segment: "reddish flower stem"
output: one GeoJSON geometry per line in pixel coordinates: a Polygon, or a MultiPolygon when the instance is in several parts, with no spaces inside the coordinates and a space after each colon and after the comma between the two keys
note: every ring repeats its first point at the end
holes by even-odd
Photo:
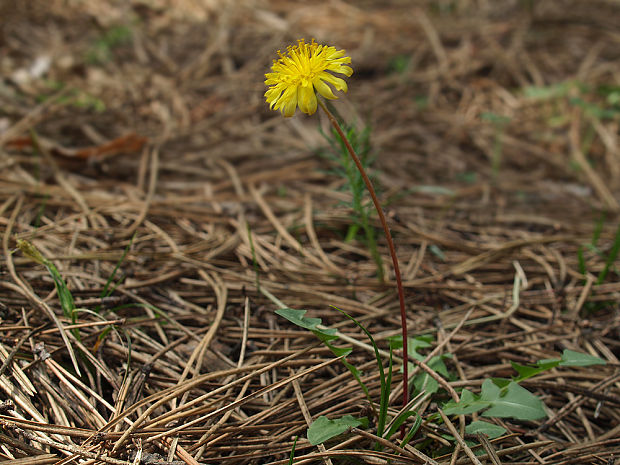
{"type": "Polygon", "coordinates": [[[401,321],[401,325],[403,344],[403,406],[406,406],[408,402],[408,362],[407,339],[407,325],[404,294],[398,260],[393,241],[383,210],[376,195],[374,188],[362,165],[360,160],[333,114],[329,111],[325,104],[321,99],[317,99],[319,104],[325,113],[345,145],[350,155],[357,167],[364,181],[380,219],[388,245],[393,264],[397,286],[400,305],[401,321]]]}

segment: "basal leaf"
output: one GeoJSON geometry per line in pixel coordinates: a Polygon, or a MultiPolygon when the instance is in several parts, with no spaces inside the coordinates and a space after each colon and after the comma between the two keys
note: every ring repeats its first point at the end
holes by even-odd
{"type": "Polygon", "coordinates": [[[559,359],[542,359],[544,360],[539,360],[536,365],[538,367],[544,370],[549,370],[556,367],[560,364],[561,360],[559,359]]]}
{"type": "MultiPolygon", "coordinates": [[[[417,349],[432,347],[432,343],[435,338],[431,335],[421,335],[414,338],[408,338],[408,352],[409,356],[414,357],[419,360],[423,360],[425,357],[417,353],[417,349]]],[[[402,349],[403,346],[402,341],[402,335],[396,335],[389,338],[390,344],[393,349],[402,349]]]]}
{"type": "Polygon", "coordinates": [[[323,321],[319,318],[305,317],[307,311],[288,308],[275,310],[275,313],[285,318],[294,324],[298,326],[311,331],[324,342],[332,340],[337,338],[335,329],[326,328],[322,329],[317,328],[323,321]]]}
{"type": "Polygon", "coordinates": [[[465,388],[461,393],[461,398],[459,402],[450,401],[444,405],[444,412],[449,415],[456,415],[474,413],[490,406],[489,402],[481,401],[480,398],[465,388]]]}
{"type": "Polygon", "coordinates": [[[477,396],[466,389],[462,391],[460,403],[450,402],[444,405],[445,414],[468,414],[488,408],[482,415],[486,417],[497,417],[504,418],[508,417],[523,420],[532,420],[544,417],[545,413],[542,401],[514,381],[510,381],[506,388],[500,388],[490,379],[486,379],[483,383],[480,396],[477,396]]]}
{"type": "Polygon", "coordinates": [[[410,410],[402,413],[392,424],[388,432],[384,434],[384,438],[389,439],[401,426],[408,418],[415,415],[416,417],[416,421],[414,425],[417,432],[416,424],[419,428],[419,425],[417,425],[418,421],[422,421],[420,416],[414,411],[410,410]]]}
{"type": "Polygon", "coordinates": [[[508,417],[523,420],[534,420],[546,416],[542,401],[537,397],[516,383],[511,381],[506,391],[502,396],[502,390],[491,381],[487,379],[483,384],[482,389],[481,400],[488,401],[491,407],[481,415],[488,417],[497,417],[504,418],[508,417]]]}
{"type": "Polygon", "coordinates": [[[606,364],[606,361],[598,357],[587,354],[576,352],[571,350],[565,349],[562,355],[560,366],[581,366],[602,365],[606,364]]]}
{"type": "Polygon", "coordinates": [[[482,385],[480,399],[485,401],[492,402],[498,400],[501,394],[501,389],[490,379],[486,379],[482,385]]]}
{"type": "MultiPolygon", "coordinates": [[[[413,381],[416,392],[423,392],[433,394],[437,392],[439,388],[438,382],[426,373],[422,373],[414,377],[413,381]]],[[[411,366],[410,369],[411,372],[411,366]]]]}
{"type": "Polygon", "coordinates": [[[511,379],[494,377],[491,379],[494,384],[502,389],[508,388],[507,387],[512,380],[511,379]]]}
{"type": "Polygon", "coordinates": [[[362,420],[357,419],[350,415],[347,415],[340,418],[331,420],[325,416],[321,416],[310,425],[307,432],[307,438],[312,445],[318,445],[346,431],[350,428],[357,427],[363,424],[362,420]]]}
{"type": "MultiPolygon", "coordinates": [[[[414,377],[414,385],[417,392],[424,392],[433,394],[439,390],[439,386],[436,380],[431,377],[428,373],[424,372],[414,377]]],[[[449,358],[448,354],[445,355],[435,356],[428,362],[428,366],[436,372],[444,377],[448,377],[449,375],[447,368],[442,358],[449,358]]],[[[410,372],[413,370],[413,364],[410,364],[409,368],[410,372]]]]}
{"type": "Polygon", "coordinates": [[[333,352],[336,357],[347,356],[352,352],[352,348],[348,347],[337,347],[326,341],[324,341],[328,348],[333,352]]]}
{"type": "Polygon", "coordinates": [[[511,362],[512,367],[517,371],[518,375],[515,381],[521,381],[532,377],[539,373],[547,370],[547,367],[521,365],[515,362],[511,362]]]}
{"type": "Polygon", "coordinates": [[[473,434],[482,433],[489,437],[489,439],[493,439],[501,436],[506,433],[506,429],[502,427],[488,422],[482,421],[474,421],[467,425],[464,431],[468,434],[473,434]]]}

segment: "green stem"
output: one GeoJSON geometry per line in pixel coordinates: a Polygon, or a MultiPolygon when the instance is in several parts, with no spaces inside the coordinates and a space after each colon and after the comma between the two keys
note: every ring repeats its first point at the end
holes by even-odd
{"type": "Polygon", "coordinates": [[[408,401],[408,361],[407,338],[407,325],[404,294],[398,260],[393,241],[383,210],[376,195],[374,188],[362,165],[362,164],[335,117],[328,109],[325,104],[321,99],[317,99],[320,106],[326,114],[332,125],[345,145],[350,155],[357,167],[363,179],[374,204],[384,231],[393,264],[397,286],[400,305],[402,337],[403,341],[403,406],[407,405],[408,401]]]}

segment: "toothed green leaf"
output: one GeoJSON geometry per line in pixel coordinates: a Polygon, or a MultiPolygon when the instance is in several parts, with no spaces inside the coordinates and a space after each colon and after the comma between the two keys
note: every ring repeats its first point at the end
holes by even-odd
{"type": "Polygon", "coordinates": [[[361,420],[357,419],[350,415],[346,415],[340,418],[331,420],[325,416],[321,416],[310,425],[307,432],[307,438],[312,445],[317,445],[343,433],[350,428],[361,426],[363,423],[361,420]]]}

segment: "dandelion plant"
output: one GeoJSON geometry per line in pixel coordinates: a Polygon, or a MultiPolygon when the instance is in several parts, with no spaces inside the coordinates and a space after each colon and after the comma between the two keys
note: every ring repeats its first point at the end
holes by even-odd
{"type": "Polygon", "coordinates": [[[338,50],[334,47],[319,44],[312,40],[309,44],[302,39],[295,45],[288,46],[286,55],[278,51],[279,59],[275,60],[271,68],[272,72],[266,74],[265,84],[269,88],[265,93],[266,101],[272,110],[278,110],[286,117],[293,116],[297,108],[309,115],[314,114],[319,106],[325,113],[344,144],[362,177],[376,209],[383,228],[393,263],[400,305],[403,346],[403,405],[408,404],[408,366],[406,313],[401,275],[393,241],[386,219],[372,184],[360,160],[335,117],[329,110],[321,98],[332,100],[337,98],[332,89],[346,92],[348,88],[345,80],[334,74],[339,74],[348,77],[352,76],[351,58],[345,55],[345,50],[338,50]]]}

